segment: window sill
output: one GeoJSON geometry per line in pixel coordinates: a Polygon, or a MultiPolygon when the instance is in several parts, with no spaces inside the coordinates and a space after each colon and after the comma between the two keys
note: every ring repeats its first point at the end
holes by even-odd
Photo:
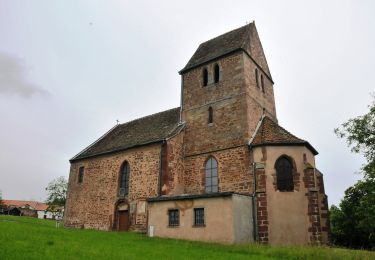
{"type": "Polygon", "coordinates": [[[203,84],[202,87],[203,88],[218,87],[219,86],[221,82],[220,81],[216,83],[213,82],[208,84],[204,86],[203,84]]]}
{"type": "Polygon", "coordinates": [[[215,124],[212,123],[208,123],[208,126],[211,127],[215,124]]]}
{"type": "Polygon", "coordinates": [[[168,225],[167,228],[178,228],[181,226],[177,225],[168,225]]]}
{"type": "Polygon", "coordinates": [[[196,228],[204,228],[207,226],[204,224],[202,225],[194,225],[191,227],[196,228]]]}

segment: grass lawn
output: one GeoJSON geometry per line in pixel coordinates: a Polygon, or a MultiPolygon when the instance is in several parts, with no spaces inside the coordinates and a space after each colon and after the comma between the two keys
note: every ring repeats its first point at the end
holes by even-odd
{"type": "Polygon", "coordinates": [[[155,238],[149,238],[143,234],[129,233],[107,232],[91,230],[82,230],[61,228],[57,229],[53,221],[35,219],[35,218],[4,216],[0,216],[0,259],[90,259],[94,258],[99,259],[375,259],[375,252],[322,247],[274,247],[255,245],[226,245],[178,240],[155,238]]]}

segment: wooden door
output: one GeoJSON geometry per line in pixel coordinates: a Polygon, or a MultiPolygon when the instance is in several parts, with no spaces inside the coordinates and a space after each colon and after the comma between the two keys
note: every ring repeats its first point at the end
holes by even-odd
{"type": "Polygon", "coordinates": [[[129,215],[127,210],[125,211],[118,211],[119,219],[118,217],[119,224],[118,222],[119,231],[127,231],[129,228],[129,215]]]}

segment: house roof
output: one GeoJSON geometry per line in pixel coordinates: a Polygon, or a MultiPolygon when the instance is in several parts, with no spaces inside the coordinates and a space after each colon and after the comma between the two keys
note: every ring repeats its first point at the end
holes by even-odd
{"type": "Polygon", "coordinates": [[[38,211],[43,211],[47,210],[48,206],[47,204],[41,202],[33,201],[14,200],[2,200],[2,203],[8,207],[14,207],[21,208],[27,206],[38,211]]]}
{"type": "Polygon", "coordinates": [[[269,117],[265,116],[262,119],[253,139],[251,140],[250,145],[254,147],[258,146],[269,145],[298,145],[305,146],[315,155],[319,154],[318,153],[313,146],[312,146],[306,141],[297,137],[289,132],[287,130],[280,126],[269,117]]]}
{"type": "Polygon", "coordinates": [[[183,126],[179,124],[180,108],[178,107],[172,109],[137,119],[123,124],[120,124],[114,127],[92,144],[75,156],[70,161],[74,161],[90,157],[111,153],[124,150],[135,147],[158,142],[162,141],[178,132],[183,126]]]}

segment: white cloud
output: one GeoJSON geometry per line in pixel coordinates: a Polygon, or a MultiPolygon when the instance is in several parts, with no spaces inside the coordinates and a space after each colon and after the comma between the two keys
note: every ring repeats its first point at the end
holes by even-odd
{"type": "Polygon", "coordinates": [[[47,94],[47,92],[38,86],[28,81],[26,75],[26,68],[23,60],[5,53],[0,53],[0,95],[15,95],[20,96],[26,98],[30,97],[35,94],[47,94]]]}

